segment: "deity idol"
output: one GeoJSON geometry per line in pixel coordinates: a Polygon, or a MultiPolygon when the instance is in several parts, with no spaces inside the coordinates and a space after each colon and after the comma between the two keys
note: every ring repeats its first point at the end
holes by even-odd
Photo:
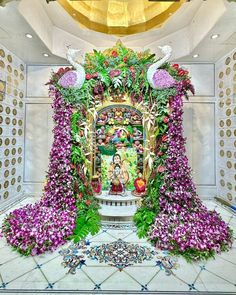
{"type": "Polygon", "coordinates": [[[128,181],[129,179],[129,175],[124,164],[122,163],[121,158],[119,154],[115,154],[113,157],[112,163],[110,165],[108,173],[108,178],[111,182],[111,186],[110,189],[109,194],[116,194],[114,195],[123,194],[125,191],[125,185],[128,181]]]}

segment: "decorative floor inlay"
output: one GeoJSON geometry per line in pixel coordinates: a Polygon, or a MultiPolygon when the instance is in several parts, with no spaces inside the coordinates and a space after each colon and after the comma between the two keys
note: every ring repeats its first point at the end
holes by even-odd
{"type": "Polygon", "coordinates": [[[114,242],[97,246],[91,247],[88,257],[92,259],[96,259],[100,263],[104,262],[119,269],[121,272],[125,268],[132,265],[137,263],[141,263],[146,260],[151,260],[156,253],[156,252],[148,247],[126,242],[121,239],[119,239],[114,242]]]}
{"type": "Polygon", "coordinates": [[[117,239],[116,241],[109,243],[104,243],[100,245],[96,245],[92,247],[90,241],[84,240],[76,244],[72,244],[66,249],[59,251],[63,258],[62,266],[69,268],[68,273],[72,274],[76,274],[76,269],[81,269],[85,265],[86,267],[86,261],[91,260],[96,261],[99,263],[104,263],[108,265],[116,268],[120,271],[130,266],[134,266],[136,264],[141,264],[148,260],[153,262],[152,266],[156,266],[165,271],[166,275],[171,275],[173,269],[177,269],[178,266],[176,257],[169,256],[167,251],[162,251],[162,254],[158,253],[155,249],[147,246],[142,246],[138,244],[132,243],[127,242],[121,239],[117,239]]]}

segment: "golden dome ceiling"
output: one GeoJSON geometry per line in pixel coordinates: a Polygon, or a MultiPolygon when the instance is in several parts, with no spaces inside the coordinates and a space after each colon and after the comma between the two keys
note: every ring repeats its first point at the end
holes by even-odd
{"type": "Polygon", "coordinates": [[[69,14],[73,17],[83,26],[89,29],[108,34],[121,35],[119,36],[143,32],[162,25],[171,15],[177,11],[186,0],[180,0],[177,2],[167,2],[165,1],[157,2],[146,0],[92,0],[88,1],[74,0],[57,0],[69,14]]]}

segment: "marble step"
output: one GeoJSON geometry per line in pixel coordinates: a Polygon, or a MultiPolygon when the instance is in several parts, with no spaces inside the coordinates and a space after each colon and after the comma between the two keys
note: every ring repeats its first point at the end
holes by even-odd
{"type": "Polygon", "coordinates": [[[137,206],[140,200],[140,198],[133,196],[130,191],[128,191],[123,195],[110,195],[109,196],[108,191],[103,191],[101,195],[97,195],[96,197],[98,200],[100,205],[104,205],[116,207],[120,206],[121,207],[133,206],[137,206]]]}
{"type": "Polygon", "coordinates": [[[129,206],[116,206],[102,205],[100,209],[99,208],[99,212],[102,218],[102,220],[119,221],[128,221],[132,220],[133,217],[137,210],[137,206],[133,205],[129,206]]]}

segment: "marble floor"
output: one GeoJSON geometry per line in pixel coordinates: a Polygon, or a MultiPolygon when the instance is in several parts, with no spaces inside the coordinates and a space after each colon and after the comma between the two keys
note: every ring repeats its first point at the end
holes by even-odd
{"type": "MultiPolygon", "coordinates": [[[[168,252],[156,250],[145,240],[138,239],[134,225],[122,223],[114,225],[106,223],[96,236],[90,237],[76,245],[70,242],[54,252],[34,257],[22,257],[7,245],[4,238],[0,238],[0,294],[34,294],[38,293],[49,294],[134,294],[174,294],[170,291],[174,291],[180,294],[186,294],[198,291],[205,293],[211,291],[213,295],[218,293],[236,294],[236,244],[234,243],[232,250],[222,254],[213,259],[206,262],[188,263],[182,258],[170,256],[168,252]]],[[[205,201],[208,208],[217,210],[236,233],[236,215],[212,201],[205,201]]],[[[20,207],[27,203],[34,202],[34,198],[26,198],[13,208],[20,207]]],[[[1,222],[7,212],[0,214],[0,222],[1,222]]]]}

